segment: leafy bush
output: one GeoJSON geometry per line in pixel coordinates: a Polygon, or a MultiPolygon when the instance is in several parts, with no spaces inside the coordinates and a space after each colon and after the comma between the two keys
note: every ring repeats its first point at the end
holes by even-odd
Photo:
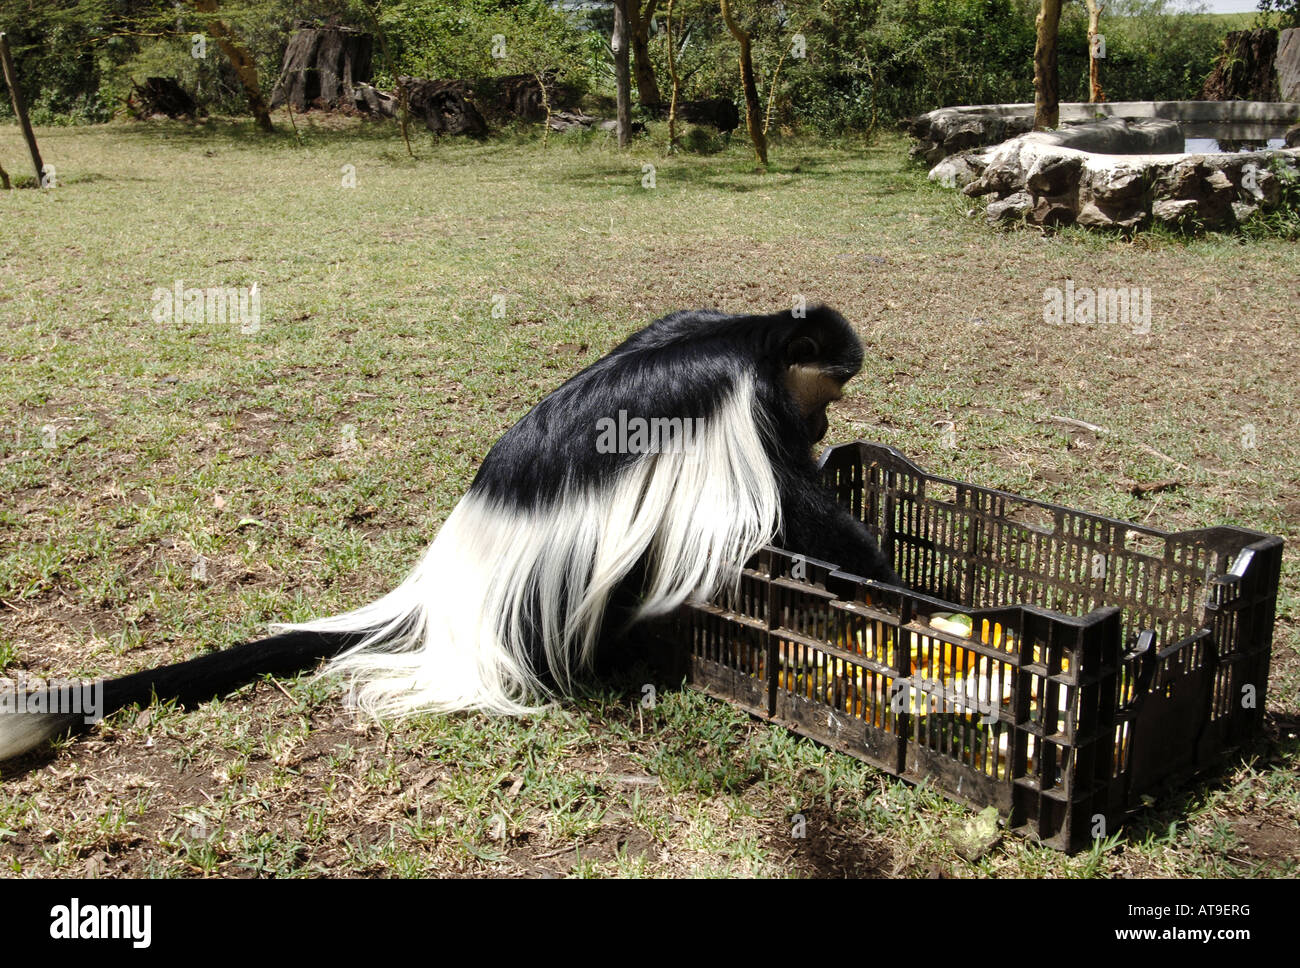
{"type": "MultiPolygon", "coordinates": [[[[781,64],[774,115],[777,123],[837,133],[954,104],[1032,101],[1036,0],[840,0],[832,4],[808,0],[787,0],[779,17],[770,6],[740,0],[739,17],[751,34],[761,97],[766,103],[777,64],[781,64]],[[792,56],[794,34],[803,35],[805,57],[792,56]]],[[[1226,26],[1196,13],[1170,13],[1164,0],[1111,0],[1100,23],[1108,45],[1101,69],[1102,83],[1110,100],[1183,99],[1195,97],[1216,56],[1226,26]]],[[[689,0],[680,7],[678,35],[687,34],[680,59],[686,97],[740,96],[735,44],[722,26],[713,2],[689,0]]],[[[1060,27],[1059,64],[1063,100],[1088,99],[1087,16],[1083,2],[1067,3],[1060,27]]],[[[665,39],[661,31],[654,51],[660,77],[667,78],[665,39]]]]}
{"type": "MultiPolygon", "coordinates": [[[[600,34],[579,30],[581,21],[553,8],[543,0],[405,0],[384,5],[379,18],[397,72],[425,78],[480,78],[554,70],[563,81],[580,91],[587,89],[598,74],[605,44],[600,34]]],[[[377,53],[376,65],[381,85],[393,83],[392,71],[377,53]]]]}
{"type": "MultiPolygon", "coordinates": [[[[740,23],[751,32],[760,97],[766,106],[774,85],[773,122],[780,126],[805,126],[834,134],[952,104],[1033,100],[1032,58],[1037,0],[785,0],[780,4],[732,0],[740,23]],[[804,37],[803,57],[793,53],[796,32],[804,37]]],[[[378,24],[384,43],[375,45],[376,83],[391,87],[394,73],[436,78],[480,78],[556,69],[565,84],[608,97],[614,85],[607,43],[612,16],[607,8],[568,14],[541,0],[221,0],[220,15],[255,57],[264,94],[270,94],[294,19],[332,20],[366,29],[378,24]]],[[[204,60],[190,57],[190,34],[207,30],[205,15],[172,0],[41,0],[41,16],[33,19],[31,0],[0,0],[0,28],[10,31],[26,95],[43,122],[101,120],[128,95],[131,80],[154,74],[177,77],[209,112],[245,112],[244,95],[223,55],[210,40],[204,60]]],[[[1167,0],[1111,0],[1101,20],[1108,47],[1100,75],[1109,100],[1195,97],[1216,56],[1226,27],[1222,20],[1167,11],[1167,0]]],[[[723,24],[717,0],[673,0],[683,98],[726,96],[741,104],[736,43],[723,24]]],[[[1081,0],[1068,0],[1062,19],[1059,54],[1062,98],[1077,100],[1087,97],[1086,12],[1081,0]]],[[[660,0],[650,50],[663,95],[669,90],[664,19],[668,2],[660,0]]],[[[1290,11],[1299,0],[1262,0],[1290,11]]]]}
{"type": "MultiPolygon", "coordinates": [[[[1226,27],[1222,22],[1191,12],[1172,12],[1165,0],[1114,0],[1105,7],[1099,28],[1106,41],[1106,56],[1100,63],[1100,80],[1108,100],[1195,100],[1219,53],[1226,27]]],[[[1063,99],[1088,100],[1087,15],[1080,3],[1068,7],[1062,17],[1060,67],[1063,99]]]]}

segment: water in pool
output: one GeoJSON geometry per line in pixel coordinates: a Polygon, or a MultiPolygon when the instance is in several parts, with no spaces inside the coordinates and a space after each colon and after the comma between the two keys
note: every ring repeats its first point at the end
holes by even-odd
{"type": "Polygon", "coordinates": [[[1285,148],[1285,127],[1276,125],[1208,123],[1199,124],[1181,123],[1185,139],[1185,151],[1191,153],[1209,153],[1254,151],[1285,148]]]}

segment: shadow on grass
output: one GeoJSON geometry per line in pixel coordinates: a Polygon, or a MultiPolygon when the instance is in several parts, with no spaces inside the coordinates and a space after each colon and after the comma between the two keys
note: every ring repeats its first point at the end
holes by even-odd
{"type": "MultiPolygon", "coordinates": [[[[638,183],[647,173],[643,165],[655,164],[657,183],[670,181],[674,187],[744,194],[797,187],[841,179],[852,162],[841,159],[827,160],[802,152],[798,157],[774,161],[766,171],[756,166],[751,159],[738,159],[733,155],[678,155],[672,159],[649,160],[645,156],[629,155],[600,160],[590,165],[568,166],[555,176],[558,181],[581,187],[604,188],[611,180],[638,183]]],[[[865,189],[894,190],[895,173],[863,167],[860,172],[865,189]]]]}
{"type": "MultiPolygon", "coordinates": [[[[1172,838],[1173,843],[1186,844],[1195,817],[1214,793],[1230,790],[1233,776],[1246,763],[1256,773],[1286,774],[1300,756],[1300,718],[1270,712],[1266,718],[1263,735],[1249,745],[1224,753],[1213,767],[1150,792],[1154,800],[1148,807],[1140,807],[1122,822],[1114,842],[1120,847],[1137,848],[1172,838]]],[[[632,640],[626,652],[600,669],[604,683],[584,694],[635,707],[647,693],[647,685],[654,685],[653,695],[663,696],[690,689],[685,683],[686,670],[684,654],[653,653],[652,643],[632,640]]],[[[808,876],[871,876],[871,872],[886,866],[890,858],[848,831],[854,828],[845,815],[832,811],[819,818],[828,835],[839,832],[834,844],[824,844],[823,852],[814,851],[791,861],[808,876]]],[[[1261,848],[1245,844],[1247,858],[1237,862],[1251,867],[1243,873],[1290,876],[1297,864],[1291,847],[1272,844],[1265,837],[1261,848]]],[[[698,778],[698,787],[713,785],[725,791],[743,788],[751,780],[729,776],[720,784],[716,775],[698,778]]],[[[1044,847],[1049,856],[1056,852],[1044,847]]]]}
{"type": "Polygon", "coordinates": [[[418,121],[409,131],[415,158],[409,155],[396,122],[313,112],[298,117],[296,133],[283,112],[276,113],[274,133],[263,133],[250,118],[213,117],[195,121],[120,121],[104,127],[114,136],[130,142],[203,150],[215,157],[226,151],[293,151],[365,144],[378,149],[379,160],[393,166],[417,166],[430,163],[471,163],[487,154],[537,151],[536,163],[544,165],[548,150],[558,154],[554,175],[557,181],[581,188],[605,189],[611,181],[639,183],[649,162],[676,187],[741,195],[827,183],[855,175],[867,193],[891,194],[907,188],[916,172],[898,163],[896,146],[877,140],[850,143],[773,139],[768,170],[757,167],[748,144],[739,139],[717,152],[666,154],[666,139],[650,136],[637,137],[628,153],[618,151],[607,132],[553,133],[544,149],[539,125],[512,124],[480,140],[430,135],[418,121]]]}
{"type": "MultiPolygon", "coordinates": [[[[1266,773],[1273,769],[1282,774],[1291,769],[1300,753],[1300,719],[1279,714],[1267,714],[1264,735],[1252,743],[1237,750],[1224,753],[1217,765],[1171,788],[1151,791],[1156,801],[1145,809],[1139,809],[1122,824],[1119,840],[1120,845],[1135,847],[1169,838],[1172,830],[1175,839],[1186,839],[1191,817],[1213,792],[1227,790],[1234,774],[1244,763],[1257,772],[1266,773]]],[[[1253,874],[1263,870],[1282,873],[1286,863],[1295,864],[1294,856],[1256,856],[1249,858],[1256,865],[1253,874]]]]}
{"type": "MultiPolygon", "coordinates": [[[[317,123],[315,115],[297,116],[297,134],[281,111],[274,119],[275,130],[269,134],[263,131],[250,119],[212,117],[193,122],[167,120],[123,121],[107,126],[114,134],[128,140],[155,143],[159,142],[207,148],[222,147],[261,150],[268,147],[292,148],[371,142],[390,142],[405,155],[405,148],[399,128],[394,122],[340,117],[328,126],[317,123]]],[[[413,126],[411,132],[413,143],[417,128],[413,126]]],[[[336,117],[322,114],[320,119],[336,117]]]]}

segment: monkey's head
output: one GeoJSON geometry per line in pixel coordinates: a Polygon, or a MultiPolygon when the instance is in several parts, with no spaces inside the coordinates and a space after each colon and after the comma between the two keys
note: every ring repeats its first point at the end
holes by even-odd
{"type": "Polygon", "coordinates": [[[784,384],[813,442],[821,441],[828,429],[827,406],[842,397],[844,384],[861,370],[863,358],[862,344],[845,319],[833,310],[820,306],[808,309],[803,319],[789,315],[791,326],[783,347],[784,384]]]}

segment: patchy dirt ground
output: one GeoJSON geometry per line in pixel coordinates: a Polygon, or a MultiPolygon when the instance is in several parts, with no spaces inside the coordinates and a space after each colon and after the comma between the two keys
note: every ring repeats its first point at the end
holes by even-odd
{"type": "Polygon", "coordinates": [[[1287,538],[1264,739],[1218,773],[1156,803],[1095,850],[1069,859],[1010,836],[974,862],[961,858],[946,832],[970,818],[962,808],[668,683],[649,712],[635,684],[611,685],[536,720],[422,719],[387,729],[360,723],[323,681],[262,682],[195,711],[127,710],[84,738],[0,770],[0,869],[16,876],[390,876],[1294,876],[1300,866],[1296,537],[1300,529],[1300,428],[1294,403],[1300,259],[1295,243],[994,233],[906,163],[901,140],[853,147],[778,144],[772,173],[756,176],[742,154],[665,158],[650,144],[623,158],[601,143],[418,145],[418,158],[364,128],[305,132],[304,143],[254,143],[215,123],[42,131],[65,183],[56,193],[5,193],[0,204],[21,232],[0,238],[0,394],[8,418],[0,442],[0,667],[7,676],[122,674],[255,637],[266,625],[369,601],[400,578],[466,487],[488,446],[539,398],[638,326],[671,309],[704,304],[744,312],[788,305],[797,294],[830,303],[859,325],[869,366],[834,413],[829,440],[880,439],[936,472],[1172,530],[1224,521],[1287,538]],[[255,335],[226,323],[159,322],[156,291],[184,284],[261,287],[263,312],[255,335]],[[1150,290],[1150,332],[1110,323],[1055,325],[1044,320],[1045,293],[1065,284],[1150,290]],[[642,164],[657,165],[656,190],[641,189],[642,164]],[[356,166],[357,188],[340,187],[341,165],[356,166]]]}

